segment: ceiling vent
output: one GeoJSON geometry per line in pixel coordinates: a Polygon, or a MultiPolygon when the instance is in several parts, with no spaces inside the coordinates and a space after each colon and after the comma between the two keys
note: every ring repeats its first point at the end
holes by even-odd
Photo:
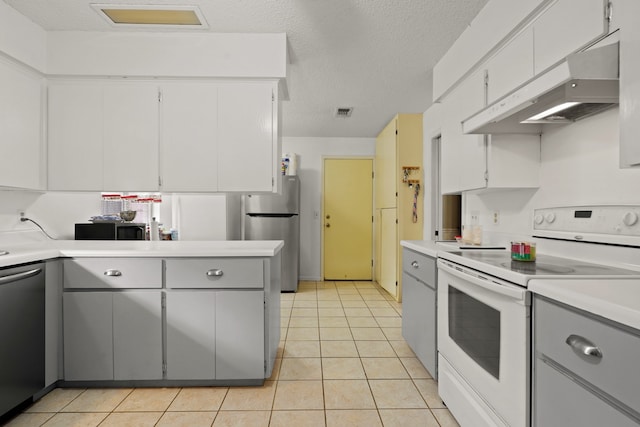
{"type": "Polygon", "coordinates": [[[335,117],[340,118],[347,118],[351,116],[352,114],[353,108],[351,107],[338,107],[335,113],[335,117]]]}
{"type": "Polygon", "coordinates": [[[143,28],[155,27],[166,28],[189,28],[204,29],[208,27],[204,18],[200,11],[197,7],[193,6],[151,5],[97,4],[90,5],[111,25],[117,27],[126,27],[130,28],[134,27],[143,28]]]}

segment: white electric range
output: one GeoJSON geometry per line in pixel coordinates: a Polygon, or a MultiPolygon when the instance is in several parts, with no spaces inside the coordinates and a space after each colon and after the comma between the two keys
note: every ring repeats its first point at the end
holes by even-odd
{"type": "MultiPolygon", "coordinates": [[[[460,250],[438,253],[438,348],[439,394],[462,426],[530,426],[530,392],[531,294],[527,287],[530,281],[554,283],[563,280],[597,280],[609,282],[621,279],[637,279],[640,287],[640,271],[568,258],[539,254],[535,262],[512,261],[510,250],[460,250]]],[[[541,237],[631,247],[640,240],[639,207],[608,207],[556,208],[552,210],[541,210],[534,213],[534,234],[541,237]]]]}

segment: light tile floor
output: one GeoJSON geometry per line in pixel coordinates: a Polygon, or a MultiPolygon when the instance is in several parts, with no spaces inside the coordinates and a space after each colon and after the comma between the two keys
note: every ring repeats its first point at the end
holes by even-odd
{"type": "Polygon", "coordinates": [[[282,293],[282,336],[273,376],[259,387],[140,388],[130,389],[56,389],[8,422],[8,426],[164,426],[303,427],[446,426],[459,426],[437,395],[437,384],[419,362],[401,335],[401,306],[376,284],[371,282],[301,282],[297,293],[282,293]]]}

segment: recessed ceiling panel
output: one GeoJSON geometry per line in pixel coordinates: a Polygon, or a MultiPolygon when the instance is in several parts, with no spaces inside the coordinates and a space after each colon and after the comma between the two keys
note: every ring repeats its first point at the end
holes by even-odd
{"type": "Polygon", "coordinates": [[[166,27],[186,27],[207,28],[206,23],[197,7],[193,6],[162,6],[154,5],[92,4],[91,6],[107,20],[111,24],[117,26],[144,26],[148,25],[166,27]]]}

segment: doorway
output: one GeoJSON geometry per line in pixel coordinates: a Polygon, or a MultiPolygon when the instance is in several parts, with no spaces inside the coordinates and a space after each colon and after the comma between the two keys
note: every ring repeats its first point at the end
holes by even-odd
{"type": "Polygon", "coordinates": [[[367,281],[372,280],[373,218],[373,158],[325,158],[323,162],[323,207],[322,211],[323,273],[324,280],[358,280],[367,281]]]}

